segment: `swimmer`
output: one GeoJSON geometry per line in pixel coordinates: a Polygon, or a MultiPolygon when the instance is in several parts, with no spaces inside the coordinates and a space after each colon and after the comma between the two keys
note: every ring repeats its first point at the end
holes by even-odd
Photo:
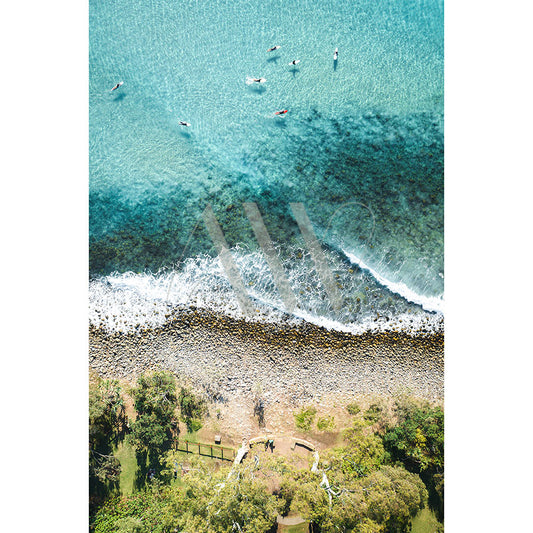
{"type": "Polygon", "coordinates": [[[300,60],[294,60],[288,65],[296,65],[300,63],[300,60]]]}
{"type": "Polygon", "coordinates": [[[336,48],[334,54],[333,58],[335,62],[336,61],[338,60],[338,48],[336,48]]]}
{"type": "Polygon", "coordinates": [[[285,110],[277,111],[273,114],[275,115],[279,115],[278,116],[286,114],[288,111],[286,108],[285,110]]]}
{"type": "Polygon", "coordinates": [[[192,125],[190,123],[183,121],[179,121],[179,125],[189,127],[192,125]]]}
{"type": "Polygon", "coordinates": [[[266,78],[257,78],[247,77],[246,80],[246,84],[249,85],[253,84],[254,83],[263,83],[267,81],[266,78]]]}
{"type": "Polygon", "coordinates": [[[109,91],[112,92],[116,90],[123,85],[124,82],[122,81],[118,83],[109,91]]]}
{"type": "Polygon", "coordinates": [[[267,52],[275,51],[277,50],[282,46],[277,45],[273,47],[272,47],[267,50],[267,52]]]}

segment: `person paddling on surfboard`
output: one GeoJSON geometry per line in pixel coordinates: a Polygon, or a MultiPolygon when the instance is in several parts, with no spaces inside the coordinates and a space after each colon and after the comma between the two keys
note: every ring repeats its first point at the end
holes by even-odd
{"type": "Polygon", "coordinates": [[[190,123],[183,121],[179,121],[179,125],[189,127],[192,125],[190,123]]]}
{"type": "Polygon", "coordinates": [[[286,114],[288,111],[286,108],[285,110],[277,111],[273,114],[275,115],[279,115],[278,116],[286,114]]]}
{"type": "Polygon", "coordinates": [[[336,61],[338,60],[338,48],[336,48],[334,54],[333,58],[335,62],[336,61]]]}
{"type": "Polygon", "coordinates": [[[257,78],[247,76],[245,81],[247,85],[251,85],[255,83],[263,83],[267,81],[266,78],[261,78],[263,77],[257,78]]]}
{"type": "Polygon", "coordinates": [[[115,85],[110,91],[111,92],[112,92],[116,90],[123,85],[123,83],[125,82],[121,81],[115,85]]]}
{"type": "Polygon", "coordinates": [[[275,46],[274,46],[268,49],[267,52],[269,52],[274,51],[279,49],[280,47],[281,46],[277,45],[275,46]]]}
{"type": "Polygon", "coordinates": [[[301,60],[294,60],[288,65],[296,65],[301,62],[299,61],[301,60]]]}

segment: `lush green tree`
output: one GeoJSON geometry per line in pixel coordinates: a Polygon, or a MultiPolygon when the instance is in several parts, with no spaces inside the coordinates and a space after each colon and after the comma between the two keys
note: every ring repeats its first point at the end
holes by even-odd
{"type": "Polygon", "coordinates": [[[435,469],[442,469],[444,465],[444,414],[441,406],[433,407],[427,404],[420,405],[414,402],[402,399],[396,402],[396,413],[398,420],[396,425],[388,429],[384,439],[385,444],[398,459],[417,471],[421,472],[430,468],[435,469]]]}
{"type": "Polygon", "coordinates": [[[168,442],[170,438],[170,425],[161,420],[154,412],[149,414],[143,414],[138,417],[133,426],[134,443],[140,448],[150,451],[162,450],[168,442]]]}
{"type": "MultiPolygon", "coordinates": [[[[277,517],[285,503],[271,493],[266,484],[257,474],[266,469],[267,465],[259,467],[257,462],[251,460],[244,464],[232,467],[224,466],[216,470],[213,467],[209,468],[205,461],[196,458],[190,464],[188,473],[181,477],[181,482],[185,484],[179,490],[176,507],[180,509],[179,527],[186,531],[196,531],[200,533],[230,533],[237,531],[256,533],[267,533],[275,523],[277,517]]],[[[171,452],[167,457],[167,464],[169,468],[179,460],[177,455],[171,452]]]]}
{"type": "Polygon", "coordinates": [[[333,470],[342,472],[344,476],[356,477],[360,477],[365,475],[379,467],[388,460],[388,455],[383,446],[382,439],[368,430],[362,422],[358,421],[354,421],[352,427],[344,431],[343,435],[345,440],[345,445],[328,451],[323,456],[323,461],[329,461],[334,466],[333,470]]]}
{"type": "Polygon", "coordinates": [[[384,437],[384,445],[395,460],[401,461],[409,471],[419,473],[426,484],[430,493],[430,501],[438,512],[441,520],[443,516],[444,476],[444,413],[442,407],[438,406],[433,407],[427,403],[421,403],[409,398],[399,398],[395,404],[396,424],[388,429],[384,437]]]}
{"type": "Polygon", "coordinates": [[[326,472],[332,489],[331,502],[324,485],[320,486],[321,476],[307,472],[292,472],[282,483],[281,494],[288,502],[289,508],[315,524],[322,533],[331,533],[341,531],[362,533],[367,532],[408,532],[411,520],[427,501],[427,492],[420,478],[400,467],[384,466],[364,477],[354,478],[350,476],[343,478],[342,471],[336,470],[336,466],[330,464],[326,472]]]}
{"type": "Polygon", "coordinates": [[[132,390],[136,410],[140,415],[154,413],[160,418],[171,419],[174,414],[176,406],[176,384],[174,376],[171,373],[162,371],[156,371],[156,372],[144,374],[139,377],[137,381],[137,386],[132,390]]]}
{"type": "Polygon", "coordinates": [[[402,532],[410,530],[410,521],[426,504],[428,496],[427,491],[420,477],[407,471],[401,467],[385,466],[370,475],[364,480],[359,481],[365,493],[365,499],[368,511],[367,517],[379,524],[385,524],[388,532],[402,532]]]}
{"type": "Polygon", "coordinates": [[[320,480],[320,476],[314,474],[307,470],[295,469],[284,474],[280,489],[280,495],[285,504],[284,512],[292,511],[319,526],[325,524],[330,513],[328,496],[325,490],[319,486],[320,480]]]}
{"type": "Polygon", "coordinates": [[[198,431],[202,426],[202,420],[207,412],[207,406],[205,401],[186,388],[182,387],[180,391],[178,399],[182,418],[186,424],[189,431],[198,431]]]}
{"type": "Polygon", "coordinates": [[[132,425],[133,441],[138,450],[148,452],[153,460],[164,450],[168,448],[172,439],[173,423],[177,404],[175,379],[172,374],[160,371],[140,376],[135,387],[132,392],[138,417],[132,425]]]}

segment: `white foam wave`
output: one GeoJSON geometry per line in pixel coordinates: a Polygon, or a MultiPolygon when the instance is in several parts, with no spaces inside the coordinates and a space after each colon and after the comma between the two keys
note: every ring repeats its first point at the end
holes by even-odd
{"type": "MultiPolygon", "coordinates": [[[[373,308],[376,298],[369,298],[365,308],[351,312],[346,311],[347,304],[340,313],[333,312],[322,296],[316,284],[318,279],[310,280],[314,274],[309,272],[310,265],[301,259],[287,268],[290,283],[298,297],[299,305],[291,315],[287,313],[273,283],[271,273],[265,260],[261,253],[234,249],[233,254],[253,305],[253,316],[243,316],[236,297],[218,259],[206,255],[188,259],[179,271],[166,271],[155,274],[130,272],[121,274],[116,273],[91,281],[89,299],[89,318],[92,325],[110,331],[131,331],[162,326],[173,314],[192,307],[222,314],[233,318],[291,325],[297,325],[306,322],[328,329],[354,334],[382,331],[403,331],[413,333],[423,330],[436,331],[442,328],[442,316],[427,313],[408,304],[404,304],[390,308],[373,308]]],[[[353,305],[356,296],[365,297],[356,276],[346,267],[346,274],[341,280],[344,285],[353,281],[351,301],[353,305]]],[[[368,270],[379,282],[393,290],[394,286],[352,255],[351,261],[368,270]]],[[[419,303],[421,299],[407,292],[404,285],[393,291],[413,302],[419,303]]],[[[436,310],[437,306],[424,304],[426,309],[436,310]]],[[[351,299],[347,293],[347,303],[351,299]]]]}
{"type": "Polygon", "coordinates": [[[394,282],[386,279],[376,271],[366,264],[359,258],[346,250],[342,250],[351,263],[356,265],[370,273],[375,280],[381,285],[411,302],[421,306],[424,310],[432,312],[444,313],[444,301],[442,297],[430,297],[418,294],[402,282],[394,282]]]}

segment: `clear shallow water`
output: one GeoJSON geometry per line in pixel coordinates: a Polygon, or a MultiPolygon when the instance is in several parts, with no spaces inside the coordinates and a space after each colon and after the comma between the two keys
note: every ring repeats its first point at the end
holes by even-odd
{"type": "Polygon", "coordinates": [[[238,307],[200,216],[209,202],[237,259],[247,289],[262,317],[277,317],[284,307],[241,204],[245,201],[256,201],[299,303],[296,314],[304,319],[356,331],[378,324],[397,326],[402,315],[427,317],[443,310],[443,2],[385,1],[267,2],[127,2],[90,1],[90,236],[91,322],[112,327],[132,327],[136,323],[158,323],[168,306],[192,304],[238,314],[238,307]],[[341,311],[332,308],[290,210],[290,202],[302,202],[328,257],[345,302],[341,311]],[[266,77],[265,84],[246,85],[246,76],[266,77]],[[289,109],[286,117],[273,117],[274,110],[289,109]],[[107,315],[123,316],[120,322],[101,318],[107,315]],[[124,86],[112,93],[108,91],[119,80],[124,86]],[[178,126],[179,119],[193,124],[189,129],[178,126]],[[339,47],[339,61],[333,64],[334,48],[339,47]],[[272,45],[282,45],[278,52],[265,52],[272,45]],[[294,58],[302,61],[295,69],[288,65],[294,58]]]}

